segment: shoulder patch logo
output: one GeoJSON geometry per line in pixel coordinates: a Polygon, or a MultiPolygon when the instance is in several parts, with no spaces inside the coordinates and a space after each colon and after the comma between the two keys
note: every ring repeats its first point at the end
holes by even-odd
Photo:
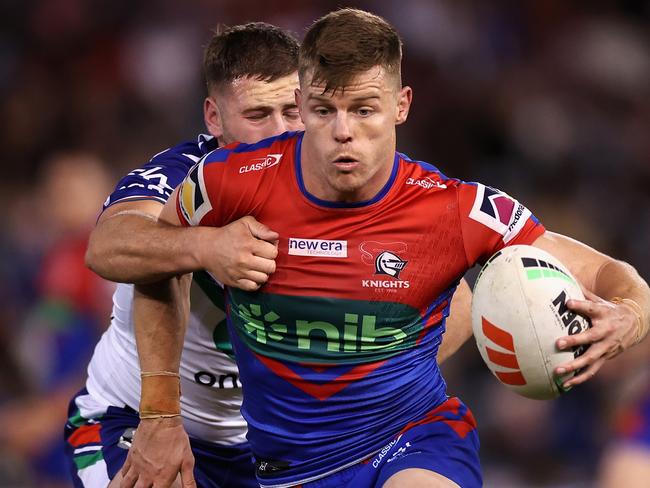
{"type": "Polygon", "coordinates": [[[204,198],[204,186],[203,181],[202,162],[193,167],[181,185],[179,197],[180,208],[185,219],[192,225],[198,225],[204,215],[208,213],[212,208],[208,199],[204,198]]]}
{"type": "Polygon", "coordinates": [[[516,200],[508,195],[493,188],[478,183],[475,199],[469,217],[492,229],[503,236],[504,243],[508,243],[513,238],[514,238],[523,227],[531,214],[529,210],[516,200]]]}

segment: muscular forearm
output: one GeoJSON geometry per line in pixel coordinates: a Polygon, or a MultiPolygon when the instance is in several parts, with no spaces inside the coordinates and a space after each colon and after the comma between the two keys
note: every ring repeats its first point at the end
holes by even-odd
{"type": "Polygon", "coordinates": [[[142,391],[140,412],[180,413],[179,377],[173,375],[178,373],[189,309],[189,287],[191,275],[185,276],[147,285],[136,285],[134,297],[134,322],[136,340],[142,375],[142,391]]]}
{"type": "Polygon", "coordinates": [[[450,312],[442,342],[437,355],[437,363],[441,364],[452,355],[472,336],[471,315],[471,307],[472,293],[465,279],[462,279],[453,298],[450,312]]]}
{"type": "MultiPolygon", "coordinates": [[[[602,299],[631,307],[639,318],[637,325],[637,331],[646,332],[650,323],[650,290],[647,283],[639,275],[635,269],[626,263],[614,259],[593,249],[586,245],[565,236],[547,231],[544,235],[537,239],[534,245],[552,254],[565,264],[584,287],[602,299]],[[626,302],[620,302],[619,299],[631,300],[635,303],[626,302]]],[[[634,341],[638,342],[641,337],[636,337],[634,341]]]]}
{"type": "Polygon", "coordinates": [[[156,216],[133,210],[125,210],[100,221],[91,236],[86,256],[86,263],[91,269],[104,278],[112,281],[143,284],[153,282],[200,269],[196,243],[207,230],[217,231],[216,229],[194,228],[185,228],[169,225],[156,221],[156,216]]]}
{"type": "Polygon", "coordinates": [[[115,479],[121,479],[118,486],[180,486],[177,480],[180,471],[182,486],[196,487],[192,476],[194,461],[188,437],[181,420],[179,366],[189,308],[189,288],[191,274],[150,285],[136,286],[134,301],[134,323],[137,346],[140,362],[142,383],[139,409],[140,421],[121,473],[115,479]]]}

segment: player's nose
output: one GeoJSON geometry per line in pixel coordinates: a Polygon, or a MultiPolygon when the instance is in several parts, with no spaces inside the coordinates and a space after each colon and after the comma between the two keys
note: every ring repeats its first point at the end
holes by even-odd
{"type": "Polygon", "coordinates": [[[352,137],[351,127],[348,118],[348,113],[341,111],[336,114],[336,116],[333,121],[333,134],[334,138],[337,142],[344,143],[350,141],[352,137]]]}
{"type": "Polygon", "coordinates": [[[267,127],[268,131],[270,135],[278,135],[288,131],[292,130],[283,116],[279,113],[273,113],[269,119],[267,127]]]}

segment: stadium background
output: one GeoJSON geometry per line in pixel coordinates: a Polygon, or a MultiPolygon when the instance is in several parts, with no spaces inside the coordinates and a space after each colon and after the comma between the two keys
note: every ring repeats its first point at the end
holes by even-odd
{"type": "MultiPolygon", "coordinates": [[[[650,276],[650,1],[477,0],[325,1],[191,1],[5,0],[0,7],[0,146],[2,150],[0,257],[0,487],[66,486],[57,449],[68,396],[81,385],[94,342],[108,322],[110,288],[83,269],[82,257],[86,238],[102,202],[119,176],[168,146],[202,132],[201,48],[216,25],[263,20],[291,30],[300,38],[313,19],[339,6],[360,6],[384,16],[398,28],[405,42],[404,79],[416,92],[409,122],[398,130],[399,149],[414,158],[430,161],[448,175],[491,184],[519,197],[551,229],[570,235],[634,264],[647,280],[650,276]]],[[[630,371],[647,368],[647,362],[617,361],[590,383],[555,402],[533,402],[516,397],[495,382],[483,365],[471,342],[445,366],[451,393],[458,394],[475,410],[479,423],[487,487],[591,487],[600,452],[610,435],[613,407],[629,385],[630,371]]]]}

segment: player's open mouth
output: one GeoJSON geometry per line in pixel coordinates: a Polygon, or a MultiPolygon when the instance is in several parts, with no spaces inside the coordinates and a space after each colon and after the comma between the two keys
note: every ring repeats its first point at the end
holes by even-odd
{"type": "Polygon", "coordinates": [[[342,156],[337,158],[332,162],[341,170],[345,170],[349,171],[354,169],[359,165],[359,161],[351,157],[346,156],[342,156]]]}

